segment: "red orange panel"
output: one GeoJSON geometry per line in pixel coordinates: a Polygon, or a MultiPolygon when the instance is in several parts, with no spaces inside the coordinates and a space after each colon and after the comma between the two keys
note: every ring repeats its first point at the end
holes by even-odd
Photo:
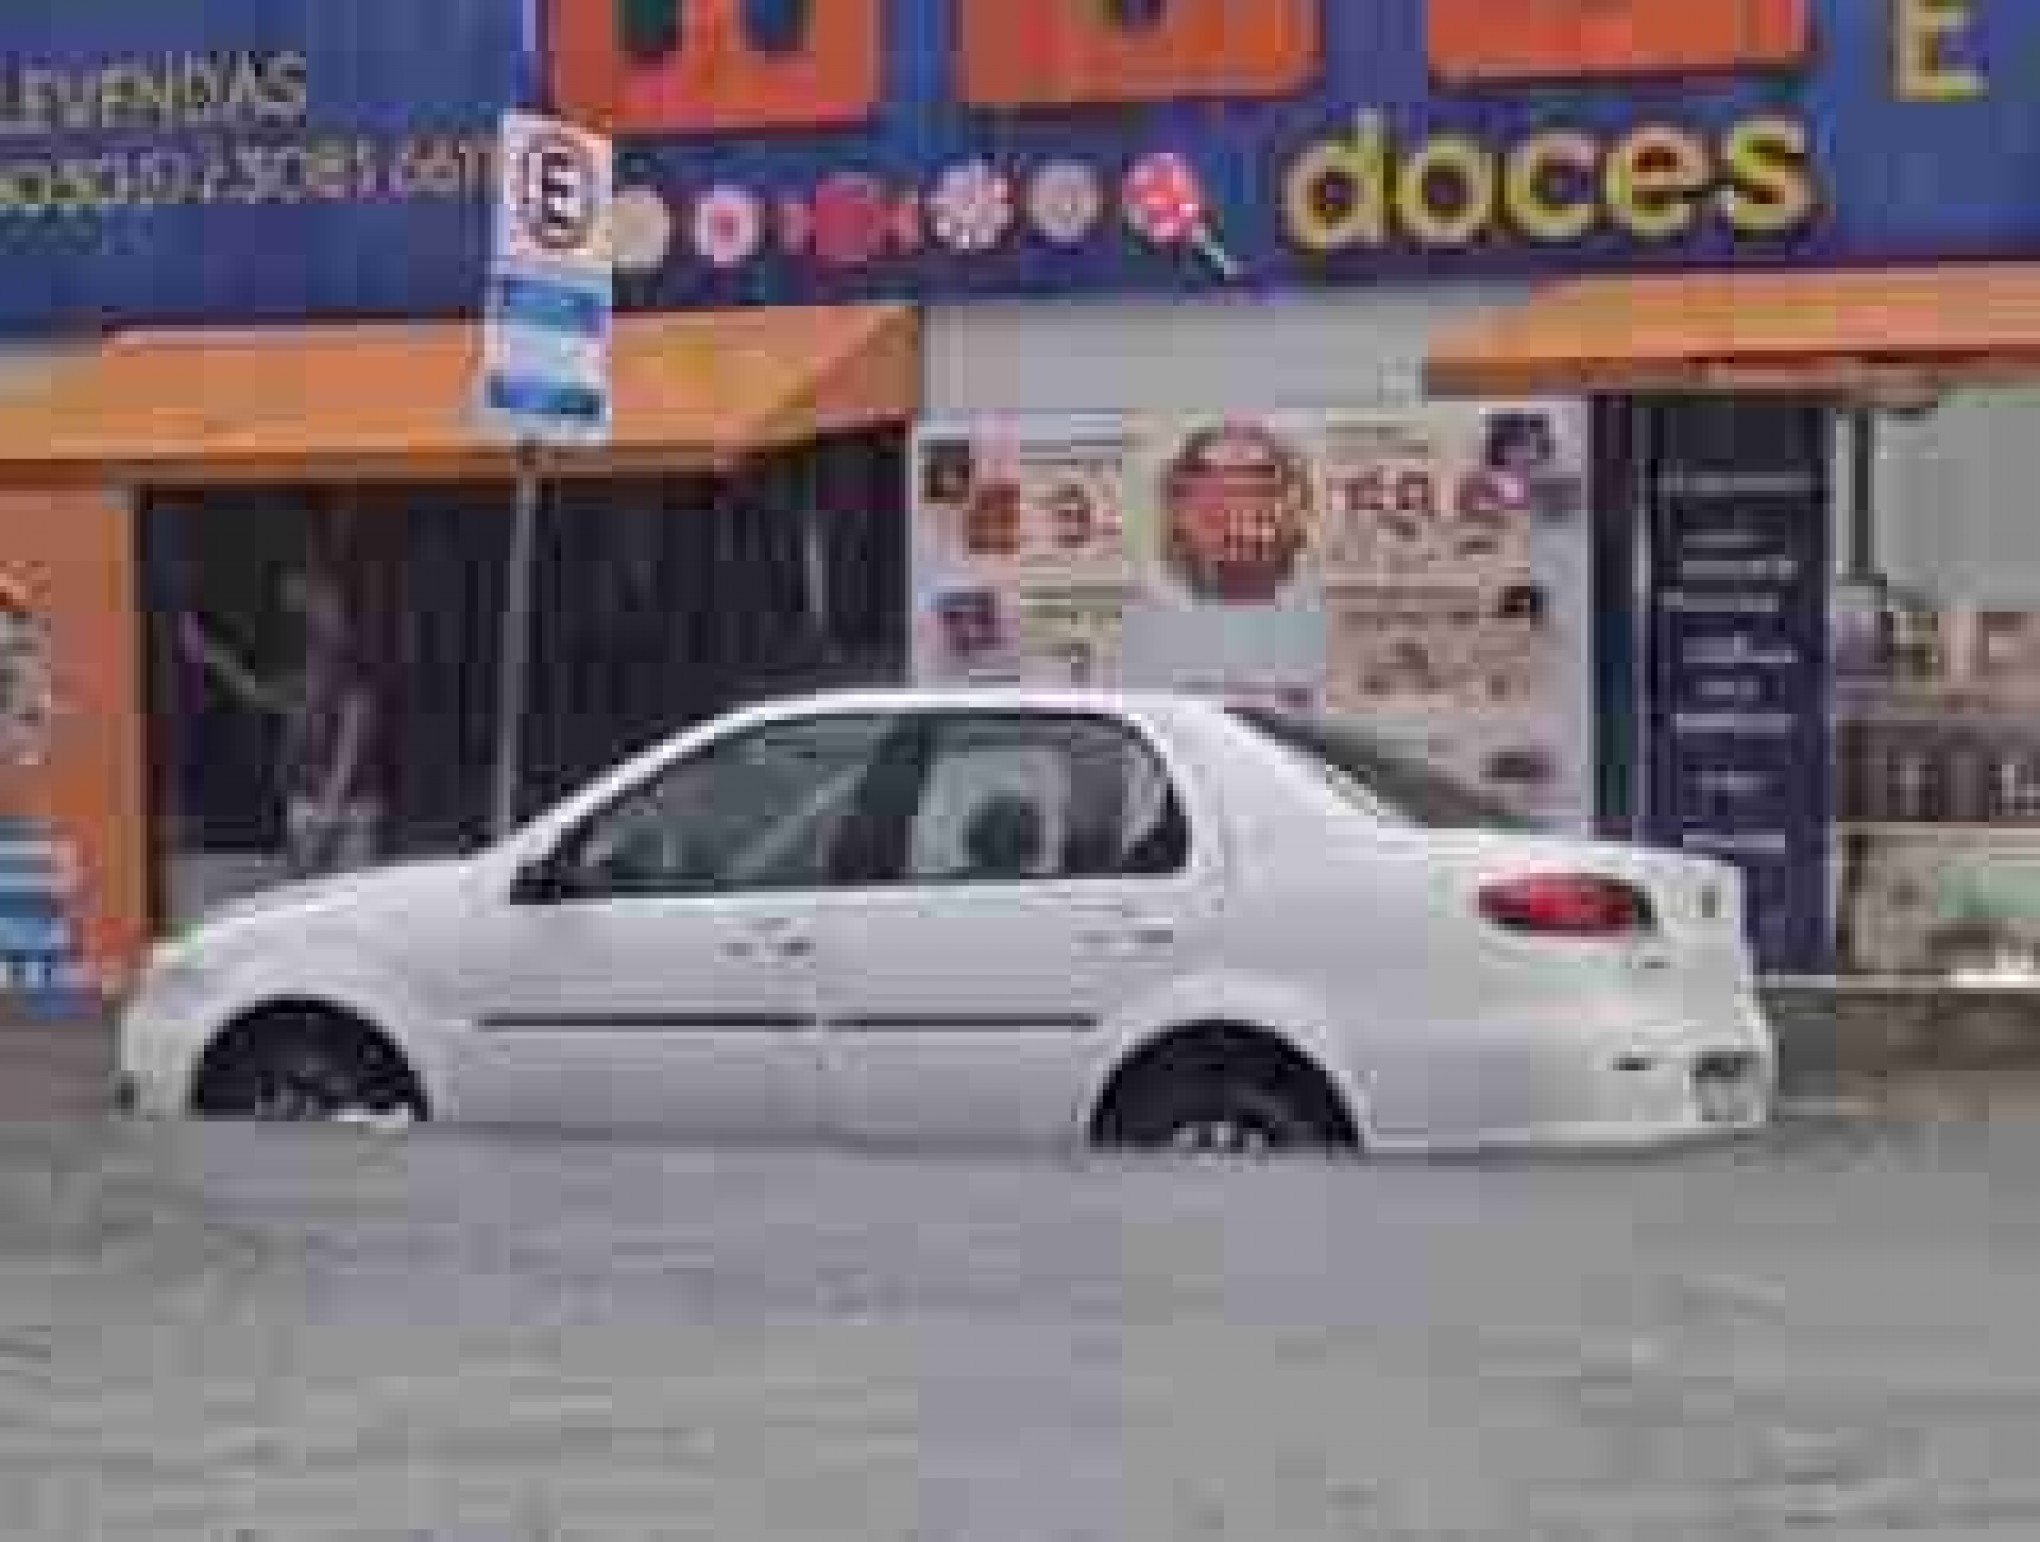
{"type": "Polygon", "coordinates": [[[960,96],[971,105],[1001,108],[1051,108],[1222,97],[1263,98],[1290,96],[1307,87],[1320,71],[1322,55],[1321,7],[1326,0],[1128,0],[1122,7],[1113,0],[956,0],[960,8],[960,96]]]}
{"type": "Polygon", "coordinates": [[[1805,61],[1812,45],[1811,0],[1427,0],[1431,67],[1440,79],[1462,83],[1671,75],[1792,67],[1805,61]]]}
{"type": "Polygon", "coordinates": [[[863,122],[879,105],[882,82],[883,29],[882,0],[806,0],[795,45],[777,51],[758,45],[744,0],[664,0],[671,9],[671,46],[653,52],[629,47],[623,34],[626,15],[645,8],[641,0],[627,9],[615,0],[549,0],[552,86],[557,107],[564,115],[614,133],[679,134],[791,128],[832,128],[863,122]]]}

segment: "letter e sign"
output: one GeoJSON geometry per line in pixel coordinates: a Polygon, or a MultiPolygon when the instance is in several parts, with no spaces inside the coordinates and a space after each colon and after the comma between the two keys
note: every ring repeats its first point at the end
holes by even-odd
{"type": "Polygon", "coordinates": [[[878,106],[881,84],[882,0],[549,0],[552,87],[560,114],[613,135],[710,133],[764,129],[840,127],[864,122],[878,106]]]}
{"type": "Polygon", "coordinates": [[[519,219],[531,242],[541,250],[554,253],[575,253],[587,247],[594,233],[597,211],[595,195],[599,174],[577,141],[570,139],[540,139],[530,145],[519,168],[515,195],[519,219]]]}
{"type": "Polygon", "coordinates": [[[1276,98],[1294,95],[1313,82],[1322,64],[1321,0],[956,0],[961,8],[961,96],[973,107],[1046,108],[1226,97],[1276,98]]]}
{"type": "Polygon", "coordinates": [[[1427,0],[1430,62],[1434,74],[1443,81],[1462,84],[1683,75],[1795,67],[1806,61],[1812,46],[1811,0],[1427,0]]]}

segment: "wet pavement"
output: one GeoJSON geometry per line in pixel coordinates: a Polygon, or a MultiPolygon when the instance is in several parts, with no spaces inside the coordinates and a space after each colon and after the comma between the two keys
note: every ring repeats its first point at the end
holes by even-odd
{"type": "Polygon", "coordinates": [[[78,1124],[0,1128],[0,1534],[10,1538],[856,1539],[1112,1539],[1479,1539],[2030,1538],[2040,1534],[2040,1115],[1978,1121],[1826,1119],[1745,1147],[1633,1162],[1236,1168],[687,1151],[573,1140],[78,1124]]]}

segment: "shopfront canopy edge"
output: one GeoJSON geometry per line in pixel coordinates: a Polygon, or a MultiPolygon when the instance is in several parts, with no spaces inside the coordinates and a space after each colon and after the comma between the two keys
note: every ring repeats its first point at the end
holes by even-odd
{"type": "Polygon", "coordinates": [[[1965,386],[1999,385],[2040,380],[2040,264],[1978,264],[1836,271],[1748,271],[1590,278],[1557,283],[1512,309],[1474,319],[1436,340],[1427,362],[1426,385],[1434,396],[1488,397],[1762,392],[1848,399],[1915,398],[1965,386]]]}
{"type": "MultiPolygon", "coordinates": [[[[449,322],[125,333],[54,366],[37,389],[0,399],[0,486],[147,485],[508,478],[514,468],[514,448],[487,439],[473,410],[480,332],[469,323],[449,322]]],[[[615,421],[612,443],[604,449],[550,454],[546,469],[553,475],[619,475],[732,467],[753,454],[830,433],[911,421],[919,408],[920,368],[917,316],[902,306],[849,306],[619,317],[613,347],[615,421]]]]}

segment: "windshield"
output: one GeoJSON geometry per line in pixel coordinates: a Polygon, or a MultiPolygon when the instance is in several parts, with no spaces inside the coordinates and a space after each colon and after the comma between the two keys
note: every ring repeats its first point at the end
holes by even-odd
{"type": "Polygon", "coordinates": [[[1445,829],[1529,829],[1529,821],[1497,801],[1461,783],[1357,724],[1329,717],[1292,715],[1263,708],[1231,708],[1233,717],[1306,761],[1346,798],[1372,811],[1383,807],[1417,825],[1445,829]]]}

